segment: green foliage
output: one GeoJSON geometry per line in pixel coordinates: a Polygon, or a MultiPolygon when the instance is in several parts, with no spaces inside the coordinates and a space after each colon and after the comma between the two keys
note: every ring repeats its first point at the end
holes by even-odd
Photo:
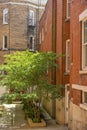
{"type": "Polygon", "coordinates": [[[25,101],[31,100],[35,101],[37,100],[40,102],[42,98],[43,97],[48,98],[59,98],[61,97],[61,93],[60,88],[62,87],[58,87],[59,89],[56,88],[56,85],[51,84],[51,80],[49,80],[49,75],[48,77],[47,70],[50,74],[51,70],[51,69],[55,68],[58,66],[57,61],[58,63],[58,58],[62,56],[63,55],[56,55],[55,53],[51,52],[46,52],[48,53],[43,52],[39,53],[40,52],[34,53],[28,51],[24,51],[22,52],[17,52],[13,54],[7,55],[5,57],[5,64],[3,64],[0,68],[1,71],[3,71],[3,69],[6,73],[6,75],[0,75],[1,79],[0,83],[1,85],[5,85],[7,88],[9,93],[7,97],[9,97],[6,99],[13,100],[27,100],[25,101]]]}
{"type": "MultiPolygon", "coordinates": [[[[46,53],[42,52],[43,53],[36,52],[38,53],[32,53],[28,51],[23,51],[25,52],[17,52],[13,54],[8,55],[4,56],[6,57],[5,62],[7,64],[2,65],[0,68],[1,71],[5,70],[4,71],[8,74],[4,75],[1,75],[1,85],[6,85],[8,90],[12,93],[12,90],[15,93],[22,94],[22,98],[23,97],[23,93],[28,94],[27,97],[29,97],[31,93],[35,93],[38,98],[40,98],[42,95],[45,96],[48,94],[45,94],[50,92],[52,94],[56,93],[55,96],[58,96],[59,92],[57,94],[56,88],[53,84],[52,85],[50,80],[50,83],[47,75],[47,71],[50,71],[53,67],[57,67],[57,66],[56,62],[61,55],[56,55],[55,53],[51,52],[46,53]]],[[[25,94],[24,97],[25,99],[25,94]]]]}

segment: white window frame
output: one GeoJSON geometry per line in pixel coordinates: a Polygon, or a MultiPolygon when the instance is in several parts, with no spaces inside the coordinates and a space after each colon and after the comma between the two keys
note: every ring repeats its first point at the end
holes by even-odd
{"type": "Polygon", "coordinates": [[[44,40],[44,28],[42,28],[42,43],[44,40]]]}
{"type": "MultiPolygon", "coordinates": [[[[7,35],[3,36],[3,50],[8,50],[6,46],[5,48],[5,37],[8,37],[6,36],[7,35]]],[[[7,43],[6,42],[6,44],[7,44],[7,43]]]]}
{"type": "Polygon", "coordinates": [[[29,25],[35,26],[33,25],[35,24],[34,17],[34,11],[33,10],[29,10],[29,25]],[[31,19],[31,15],[32,13],[32,17],[31,19]]]}
{"type": "Polygon", "coordinates": [[[87,21],[87,19],[86,17],[83,21],[82,19],[82,70],[87,70],[86,59],[85,61],[86,57],[86,53],[85,55],[86,51],[87,51],[86,47],[87,49],[87,43],[84,42],[84,22],[87,21]],[[85,49],[86,49],[86,50],[85,52],[85,49]]]}
{"type": "Polygon", "coordinates": [[[66,18],[69,19],[70,17],[70,0],[67,0],[66,13],[66,18]]]}
{"type": "Polygon", "coordinates": [[[39,39],[39,43],[40,45],[42,41],[41,40],[42,38],[41,33],[40,31],[39,39]]]}
{"type": "Polygon", "coordinates": [[[70,62],[69,64],[70,56],[70,39],[69,39],[67,40],[66,41],[66,73],[69,73],[70,71],[70,62]]]}
{"type": "Polygon", "coordinates": [[[3,24],[8,24],[8,9],[6,7],[3,11],[3,24]]]}
{"type": "Polygon", "coordinates": [[[82,92],[82,96],[81,94],[82,98],[82,103],[80,105],[81,108],[85,110],[87,110],[87,103],[84,102],[84,93],[87,92],[87,86],[75,84],[72,84],[72,89],[74,89],[78,90],[82,92]]]}

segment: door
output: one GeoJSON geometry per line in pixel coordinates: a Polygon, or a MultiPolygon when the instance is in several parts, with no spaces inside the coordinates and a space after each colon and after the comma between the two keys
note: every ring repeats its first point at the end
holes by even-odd
{"type": "Polygon", "coordinates": [[[70,87],[68,83],[66,86],[65,84],[65,124],[68,124],[68,120],[70,119],[68,119],[69,115],[69,101],[70,97],[69,99],[70,95],[70,87]]]}

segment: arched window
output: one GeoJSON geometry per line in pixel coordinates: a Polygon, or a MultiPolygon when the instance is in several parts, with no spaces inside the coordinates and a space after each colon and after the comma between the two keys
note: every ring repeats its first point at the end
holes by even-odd
{"type": "Polygon", "coordinates": [[[33,10],[29,10],[29,25],[35,26],[34,25],[34,11],[33,10]]]}
{"type": "Polygon", "coordinates": [[[3,24],[8,24],[8,9],[7,8],[3,10],[3,24]]]}

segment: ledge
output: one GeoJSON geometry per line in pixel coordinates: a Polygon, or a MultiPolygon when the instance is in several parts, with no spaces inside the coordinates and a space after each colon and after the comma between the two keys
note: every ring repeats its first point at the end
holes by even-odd
{"type": "Polygon", "coordinates": [[[40,123],[35,123],[32,121],[33,120],[29,118],[27,119],[28,121],[29,126],[33,128],[38,127],[46,127],[46,122],[42,119],[40,123]]]}
{"type": "Polygon", "coordinates": [[[65,22],[69,22],[70,20],[70,18],[67,18],[66,17],[65,22]]]}
{"type": "Polygon", "coordinates": [[[70,74],[70,72],[65,72],[64,74],[65,76],[69,76],[70,74]]]}
{"type": "Polygon", "coordinates": [[[79,70],[79,74],[87,74],[87,70],[81,70],[80,72],[79,70]]]}
{"type": "Polygon", "coordinates": [[[87,105],[83,104],[80,104],[80,108],[81,108],[85,110],[87,110],[87,105]]]}
{"type": "Polygon", "coordinates": [[[2,51],[7,51],[9,49],[7,48],[3,48],[2,51]]]}

